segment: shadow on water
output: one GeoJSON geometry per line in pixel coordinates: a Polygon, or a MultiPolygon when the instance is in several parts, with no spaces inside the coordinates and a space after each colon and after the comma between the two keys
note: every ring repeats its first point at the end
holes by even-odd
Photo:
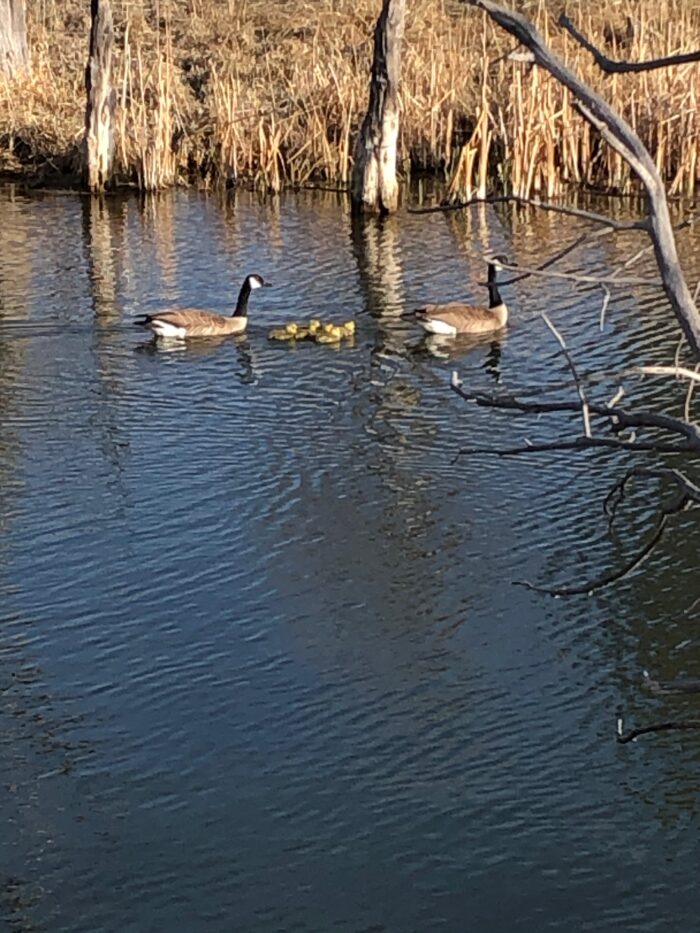
{"type": "Polygon", "coordinates": [[[32,642],[37,619],[21,609],[24,593],[31,589],[31,574],[16,579],[13,569],[19,555],[12,543],[25,518],[25,504],[31,485],[26,466],[31,453],[22,440],[37,424],[29,411],[35,387],[33,383],[34,352],[30,341],[16,338],[12,330],[3,330],[2,323],[31,326],[37,269],[36,232],[32,217],[35,206],[30,199],[14,196],[11,190],[0,193],[0,213],[3,217],[3,242],[0,254],[0,607],[0,786],[7,805],[2,825],[5,843],[0,861],[0,927],[24,933],[46,929],[34,920],[37,912],[47,916],[51,908],[40,867],[73,818],[64,818],[76,793],[70,776],[88,760],[94,749],[82,733],[83,714],[74,707],[65,689],[57,688],[37,661],[32,642]]]}

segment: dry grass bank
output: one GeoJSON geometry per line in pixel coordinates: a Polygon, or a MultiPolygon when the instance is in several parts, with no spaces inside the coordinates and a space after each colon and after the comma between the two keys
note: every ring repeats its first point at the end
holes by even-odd
{"type": "MultiPolygon", "coordinates": [[[[201,185],[244,180],[272,189],[318,181],[345,185],[351,169],[353,139],[366,103],[372,32],[381,0],[113,0],[117,45],[115,78],[120,98],[116,169],[120,179],[149,189],[180,182],[201,185]]],[[[570,109],[568,95],[541,71],[503,60],[513,44],[481,14],[452,0],[412,0],[409,6],[404,57],[400,151],[404,173],[427,170],[449,174],[462,194],[493,179],[518,193],[556,195],[571,182],[626,191],[632,186],[628,170],[570,109]]],[[[10,84],[0,79],[0,171],[62,170],[73,167],[83,121],[83,78],[89,31],[89,5],[79,0],[28,0],[33,68],[31,77],[10,84]]],[[[554,25],[560,2],[517,0],[516,6],[534,18],[555,49],[638,128],[674,193],[689,193],[700,179],[699,64],[628,76],[603,77],[584,53],[554,25]]],[[[577,25],[612,56],[642,59],[700,47],[700,0],[570,0],[566,9],[577,25]]]]}

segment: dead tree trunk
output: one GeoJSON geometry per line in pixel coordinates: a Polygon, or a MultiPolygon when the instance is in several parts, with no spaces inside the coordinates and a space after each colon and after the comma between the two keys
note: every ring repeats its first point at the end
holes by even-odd
{"type": "Polygon", "coordinates": [[[92,20],[89,56],[85,74],[87,100],[85,122],[85,158],[88,189],[94,192],[102,191],[109,180],[114,150],[114,118],[116,106],[116,91],[112,88],[111,79],[112,55],[114,38],[112,13],[109,0],[91,0],[91,14],[92,20]]]}
{"type": "Polygon", "coordinates": [[[355,147],[351,192],[354,212],[377,212],[384,214],[395,211],[398,205],[398,186],[396,178],[397,144],[399,124],[398,92],[401,66],[401,46],[404,29],[405,11],[405,0],[383,0],[383,8],[375,28],[369,104],[355,147]]]}
{"type": "Polygon", "coordinates": [[[26,31],[25,6],[25,0],[0,0],[0,72],[11,77],[27,67],[29,59],[26,31]]]}

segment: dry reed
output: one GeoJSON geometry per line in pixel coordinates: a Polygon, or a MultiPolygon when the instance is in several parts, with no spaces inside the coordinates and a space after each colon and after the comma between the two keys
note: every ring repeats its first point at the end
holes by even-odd
{"type": "MultiPolygon", "coordinates": [[[[270,190],[319,182],[346,185],[350,175],[353,140],[366,105],[372,31],[381,0],[148,0],[113,0],[116,33],[115,80],[119,94],[116,179],[149,190],[177,183],[204,185],[245,181],[270,190]]],[[[399,149],[403,173],[429,171],[450,179],[452,197],[477,194],[495,185],[518,194],[555,196],[572,184],[627,192],[634,188],[627,166],[600,141],[571,107],[568,93],[541,70],[506,60],[513,43],[481,13],[449,0],[413,0],[409,9],[405,43],[399,149]]],[[[83,77],[89,30],[88,5],[72,0],[29,0],[32,75],[12,82],[0,78],[0,170],[29,174],[33,170],[64,172],[73,170],[83,122],[83,77]]],[[[553,0],[519,2],[561,56],[635,126],[657,161],[673,195],[691,193],[700,178],[698,103],[700,64],[634,75],[602,76],[588,56],[554,24],[561,5],[553,0]]],[[[700,47],[700,4],[695,0],[571,0],[566,10],[576,24],[612,57],[644,59],[700,47]]]]}

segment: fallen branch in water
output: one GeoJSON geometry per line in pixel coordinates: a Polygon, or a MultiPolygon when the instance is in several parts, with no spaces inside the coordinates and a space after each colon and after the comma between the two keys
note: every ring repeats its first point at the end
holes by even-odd
{"type": "Polygon", "coordinates": [[[617,725],[617,742],[620,744],[626,744],[633,741],[641,735],[666,731],[679,730],[691,730],[700,729],[700,720],[694,719],[662,722],[646,726],[633,729],[626,733],[623,733],[623,722],[621,718],[618,718],[617,725]]]}
{"type": "Polygon", "coordinates": [[[454,459],[453,464],[461,456],[491,455],[501,458],[514,457],[535,453],[566,451],[580,451],[595,448],[604,448],[637,452],[651,452],[673,454],[687,453],[689,448],[678,445],[663,444],[655,442],[621,441],[609,438],[589,438],[583,436],[572,439],[550,442],[534,443],[527,441],[522,445],[510,447],[471,447],[461,448],[454,459]]]}
{"type": "MultiPolygon", "coordinates": [[[[579,449],[599,447],[634,450],[650,450],[667,453],[686,453],[700,450],[700,429],[695,425],[665,414],[647,411],[633,412],[615,405],[604,405],[588,402],[588,409],[591,414],[608,419],[611,430],[617,434],[623,429],[628,428],[661,430],[684,438],[684,444],[671,444],[660,441],[642,442],[592,436],[558,440],[539,444],[527,442],[523,445],[504,448],[492,447],[479,447],[461,448],[456,455],[491,454],[498,456],[506,456],[550,450],[579,449]]],[[[451,389],[459,396],[480,406],[526,414],[559,413],[581,414],[581,402],[524,401],[510,395],[465,389],[456,372],[452,374],[451,389]]]]}
{"type": "Polygon", "coordinates": [[[648,671],[643,670],[643,685],[656,695],[665,695],[681,693],[690,694],[700,693],[700,680],[688,678],[681,678],[671,681],[661,682],[651,678],[648,671]]]}

